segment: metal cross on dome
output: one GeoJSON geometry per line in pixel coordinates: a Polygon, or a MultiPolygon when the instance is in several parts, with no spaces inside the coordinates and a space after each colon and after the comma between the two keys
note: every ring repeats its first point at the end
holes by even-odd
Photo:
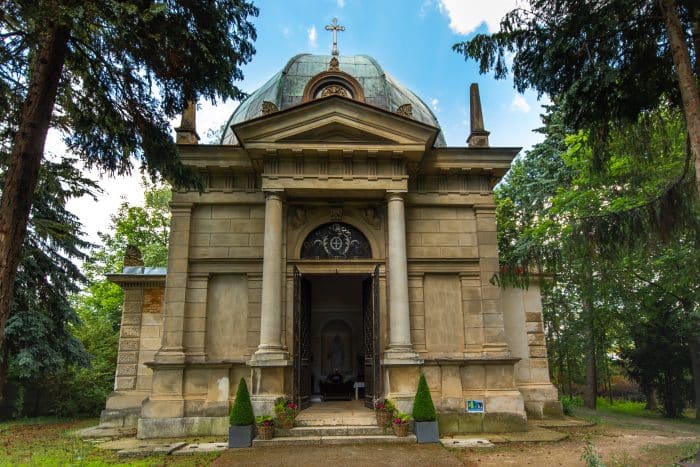
{"type": "Polygon", "coordinates": [[[338,56],[339,54],[337,43],[337,31],[345,31],[345,27],[338,25],[337,18],[333,18],[331,26],[326,24],[325,29],[333,32],[333,39],[332,56],[338,56]]]}

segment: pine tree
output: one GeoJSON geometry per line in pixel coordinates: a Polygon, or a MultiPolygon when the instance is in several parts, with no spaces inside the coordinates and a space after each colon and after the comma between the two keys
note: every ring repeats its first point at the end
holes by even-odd
{"type": "Polygon", "coordinates": [[[7,156],[7,169],[0,199],[0,350],[2,345],[23,244],[49,128],[60,130],[70,151],[79,156],[90,166],[96,166],[111,174],[129,173],[135,157],[153,178],[159,174],[179,184],[200,185],[198,177],[179,162],[168,122],[184,109],[187,103],[198,99],[241,98],[244,93],[231,83],[242,78],[240,67],[249,61],[254,53],[255,30],[248,17],[257,15],[258,9],[245,0],[145,2],[108,0],[85,2],[59,0],[19,1],[3,1],[0,16],[0,149],[7,156]]]}

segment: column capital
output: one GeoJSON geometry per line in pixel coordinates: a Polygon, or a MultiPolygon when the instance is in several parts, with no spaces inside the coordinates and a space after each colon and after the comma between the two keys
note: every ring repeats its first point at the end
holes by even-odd
{"type": "Polygon", "coordinates": [[[386,201],[403,201],[405,200],[406,192],[392,191],[387,191],[385,197],[386,201]]]}
{"type": "Polygon", "coordinates": [[[265,199],[284,201],[286,197],[284,191],[281,190],[279,191],[266,190],[264,193],[265,199]]]}

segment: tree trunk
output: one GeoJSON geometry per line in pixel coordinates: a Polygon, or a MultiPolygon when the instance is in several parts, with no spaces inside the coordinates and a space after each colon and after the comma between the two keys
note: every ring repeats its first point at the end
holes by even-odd
{"type": "Polygon", "coordinates": [[[692,70],[689,51],[689,46],[685,40],[685,33],[679,18],[675,0],[659,0],[659,2],[666,26],[666,31],[671,49],[679,85],[690,145],[696,171],[696,186],[700,193],[700,97],[698,93],[698,86],[692,70]]]}
{"type": "Polygon", "coordinates": [[[656,390],[652,385],[642,387],[642,390],[645,396],[646,401],[645,410],[654,411],[658,410],[658,400],[656,394],[656,390]]]}
{"type": "Polygon", "coordinates": [[[585,332],[585,356],[586,364],[585,385],[583,397],[585,407],[596,410],[597,406],[597,358],[594,319],[593,312],[593,305],[590,297],[584,297],[583,304],[583,308],[585,332]]]}
{"type": "Polygon", "coordinates": [[[0,362],[0,381],[2,382],[0,385],[0,407],[4,399],[5,389],[5,383],[9,366],[9,347],[5,345],[0,354],[0,358],[3,358],[0,362]]]}
{"type": "Polygon", "coordinates": [[[700,342],[695,334],[694,335],[689,336],[689,348],[691,359],[691,364],[693,377],[693,381],[695,401],[695,416],[696,420],[700,420],[700,342]]]}
{"type": "MultiPolygon", "coordinates": [[[[66,29],[49,24],[44,33],[31,67],[28,92],[21,111],[18,129],[12,144],[10,161],[5,177],[5,183],[0,201],[0,350],[3,346],[5,326],[10,315],[15,279],[32,202],[44,149],[45,142],[55,102],[66,53],[69,33],[66,29]]],[[[2,379],[0,386],[5,383],[2,379]]]]}

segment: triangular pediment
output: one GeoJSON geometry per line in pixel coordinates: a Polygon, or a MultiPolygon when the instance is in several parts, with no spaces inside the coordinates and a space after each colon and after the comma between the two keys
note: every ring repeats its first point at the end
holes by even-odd
{"type": "Polygon", "coordinates": [[[233,129],[243,147],[261,149],[267,146],[271,149],[312,149],[319,146],[327,147],[332,146],[344,150],[352,148],[375,147],[399,150],[404,147],[413,151],[420,147],[427,149],[431,146],[439,129],[369,105],[341,97],[334,96],[313,101],[235,125],[233,129]]]}
{"type": "Polygon", "coordinates": [[[332,143],[378,143],[393,144],[397,142],[388,137],[382,136],[365,129],[357,128],[336,120],[326,121],[321,126],[315,126],[305,131],[301,131],[278,141],[283,142],[298,143],[305,142],[332,143]]]}

